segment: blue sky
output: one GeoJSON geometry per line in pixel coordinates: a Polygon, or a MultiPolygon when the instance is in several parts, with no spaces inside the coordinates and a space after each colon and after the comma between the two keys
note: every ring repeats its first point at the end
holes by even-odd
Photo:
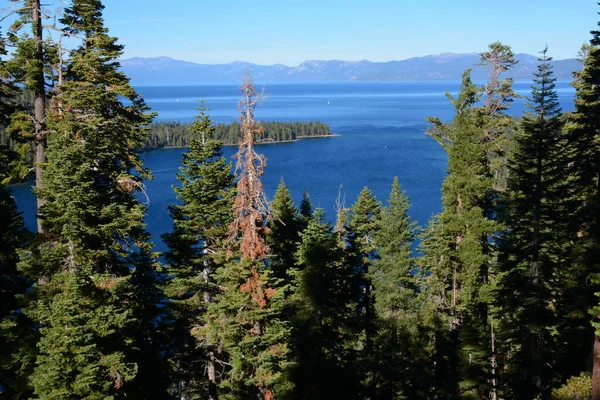
{"type": "MultiPolygon", "coordinates": [[[[111,34],[118,37],[125,46],[125,58],[136,56],[147,57],[166,56],[201,63],[223,63],[235,61],[246,61],[255,63],[296,65],[307,59],[328,59],[386,61],[446,52],[463,53],[484,51],[489,43],[498,40],[510,45],[516,53],[536,54],[548,43],[550,55],[557,59],[574,57],[582,43],[590,38],[589,30],[596,28],[600,9],[595,0],[504,0],[497,2],[482,0],[259,0],[247,1],[225,0],[105,0],[105,20],[111,34]]],[[[45,4],[59,3],[59,0],[45,0],[45,4]]]]}

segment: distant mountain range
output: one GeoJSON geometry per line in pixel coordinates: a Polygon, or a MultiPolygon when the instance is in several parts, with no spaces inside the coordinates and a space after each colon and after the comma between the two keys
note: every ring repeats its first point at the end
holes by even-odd
{"type": "MultiPolygon", "coordinates": [[[[306,61],[297,66],[291,67],[280,64],[270,65],[260,65],[244,62],[236,62],[225,64],[200,64],[173,59],[168,57],[142,58],[138,57],[120,60],[123,71],[131,78],[134,85],[164,85],[218,83],[238,83],[247,67],[257,82],[304,82],[327,81],[408,81],[458,80],[466,68],[473,67],[473,80],[486,80],[487,70],[473,65],[480,59],[478,53],[461,54],[445,53],[396,61],[383,62],[331,60],[327,61],[315,60],[306,61]]],[[[526,54],[516,54],[519,63],[507,75],[520,80],[530,80],[538,64],[537,57],[526,54]]],[[[573,71],[580,68],[580,63],[575,59],[553,60],[555,77],[561,80],[571,80],[573,71]]]]}

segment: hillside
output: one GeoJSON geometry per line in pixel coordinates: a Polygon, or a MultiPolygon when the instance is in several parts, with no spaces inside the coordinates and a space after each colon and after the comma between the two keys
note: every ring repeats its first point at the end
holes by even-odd
{"type": "MultiPolygon", "coordinates": [[[[234,83],[239,81],[245,69],[248,68],[254,78],[260,82],[354,81],[409,81],[454,80],[460,79],[462,72],[473,65],[479,58],[477,53],[461,54],[445,53],[396,61],[383,62],[327,60],[308,60],[296,66],[291,67],[280,64],[270,65],[260,65],[243,62],[236,62],[225,64],[199,64],[165,57],[149,58],[133,58],[120,60],[122,69],[132,80],[135,85],[167,85],[213,83],[234,83]]],[[[516,54],[519,62],[510,74],[514,79],[530,80],[537,63],[537,57],[526,54],[516,54]]],[[[579,68],[579,63],[574,59],[554,60],[555,76],[560,80],[570,80],[572,71],[579,68]]],[[[485,79],[485,69],[474,67],[473,79],[485,79]]]]}

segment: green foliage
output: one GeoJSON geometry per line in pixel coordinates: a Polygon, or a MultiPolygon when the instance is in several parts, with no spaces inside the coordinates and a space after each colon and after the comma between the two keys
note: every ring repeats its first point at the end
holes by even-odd
{"type": "Polygon", "coordinates": [[[171,349],[170,354],[173,375],[171,379],[175,386],[173,392],[179,396],[208,397],[206,379],[202,376],[207,362],[216,351],[217,343],[209,343],[198,329],[206,324],[205,310],[218,291],[213,276],[215,270],[224,264],[224,242],[227,236],[227,225],[231,219],[234,177],[231,173],[231,166],[222,155],[221,143],[211,138],[214,129],[205,108],[201,108],[193,126],[195,137],[191,139],[189,151],[182,155],[182,166],[177,176],[181,186],[174,189],[181,203],[169,207],[174,224],[173,231],[162,236],[169,249],[165,256],[166,261],[165,270],[168,277],[165,282],[165,294],[169,299],[171,349]]]}
{"type": "Polygon", "coordinates": [[[306,190],[305,192],[304,190],[303,197],[303,198],[300,204],[299,211],[300,215],[303,220],[305,225],[308,220],[313,216],[313,206],[309,195],[306,190]]]}
{"type": "MultiPolygon", "coordinates": [[[[600,291],[600,142],[600,90],[598,83],[600,75],[600,34],[597,30],[592,32],[592,38],[588,47],[584,49],[586,54],[582,69],[575,74],[574,86],[576,91],[575,102],[575,111],[569,115],[569,122],[566,128],[568,142],[567,151],[570,156],[569,165],[572,194],[578,208],[571,214],[571,233],[576,234],[579,239],[572,250],[576,257],[576,263],[571,269],[570,280],[567,292],[567,302],[569,314],[569,328],[575,332],[581,332],[578,336],[573,335],[572,340],[582,342],[591,335],[590,324],[595,331],[596,335],[600,336],[598,317],[600,313],[597,296],[600,291]],[[586,311],[590,314],[585,316],[586,311]]],[[[594,377],[600,367],[600,362],[596,357],[593,361],[594,377]]],[[[596,398],[599,393],[593,393],[596,398]]],[[[598,387],[596,381],[594,386],[598,387]]]]}
{"type": "MultiPolygon", "coordinates": [[[[27,394],[30,389],[27,380],[35,355],[35,334],[31,322],[19,311],[21,304],[18,297],[23,295],[31,284],[17,269],[17,265],[19,258],[18,252],[24,248],[31,239],[31,235],[24,227],[22,216],[17,207],[6,184],[13,173],[15,163],[18,159],[18,155],[7,146],[0,142],[0,331],[0,387],[0,398],[17,398],[27,394]]],[[[5,127],[12,115],[17,109],[15,102],[16,89],[10,80],[5,61],[0,61],[0,127],[5,127]]],[[[0,37],[0,55],[6,55],[4,38],[0,37]]]]}
{"type": "MultiPolygon", "coordinates": [[[[447,91],[446,96],[454,106],[455,114],[459,114],[470,111],[481,99],[483,88],[477,86],[471,81],[471,71],[470,67],[463,72],[461,83],[458,96],[455,98],[447,91]]],[[[453,128],[452,124],[445,123],[436,117],[427,117],[427,121],[432,123],[432,128],[428,129],[427,134],[431,135],[440,144],[447,149],[447,145],[454,140],[453,128]]]]}
{"type": "Polygon", "coordinates": [[[296,289],[292,297],[296,312],[292,319],[294,328],[292,336],[293,352],[296,361],[290,375],[294,385],[294,398],[303,399],[358,398],[358,388],[353,360],[355,356],[354,343],[354,319],[353,314],[356,306],[354,269],[352,265],[344,263],[344,254],[337,237],[329,223],[324,222],[324,213],[322,209],[316,209],[306,228],[301,234],[301,241],[297,251],[298,267],[296,278],[296,289]]]}
{"type": "Polygon", "coordinates": [[[284,372],[290,367],[288,342],[290,331],[290,323],[281,318],[284,302],[284,291],[272,289],[276,283],[270,270],[261,262],[246,258],[242,260],[232,259],[216,270],[215,281],[222,290],[215,296],[215,302],[208,305],[207,314],[208,322],[198,334],[207,338],[208,343],[218,343],[228,356],[228,366],[225,377],[220,382],[219,398],[228,399],[248,398],[257,396],[261,387],[267,388],[278,396],[291,390],[290,382],[285,379],[284,372]]]}
{"type": "Polygon", "coordinates": [[[568,379],[564,385],[556,389],[552,389],[552,400],[592,400],[592,377],[585,373],[582,373],[578,376],[574,376],[568,379]]]}
{"type": "Polygon", "coordinates": [[[228,228],[228,241],[229,247],[228,262],[216,270],[215,280],[221,291],[215,296],[215,302],[208,305],[206,326],[201,334],[212,344],[217,344],[228,356],[227,376],[220,381],[220,398],[246,398],[255,397],[266,400],[285,395],[293,387],[284,374],[291,364],[289,353],[290,322],[284,317],[286,293],[266,261],[267,251],[265,240],[269,230],[266,224],[269,212],[260,178],[266,161],[265,157],[255,152],[254,146],[261,129],[254,119],[255,107],[260,98],[255,89],[251,78],[247,72],[240,90],[243,94],[240,104],[243,137],[237,153],[236,175],[237,179],[236,192],[231,210],[232,218],[228,228]]]}
{"type": "Polygon", "coordinates": [[[192,124],[152,123],[152,116],[116,63],[123,49],[104,27],[100,0],[73,0],[61,20],[66,32],[83,41],[60,64],[56,45],[47,39],[40,57],[35,39],[21,30],[31,23],[34,0],[25,2],[9,40],[18,46],[11,62],[0,61],[0,340],[0,397],[58,399],[151,398],[292,399],[507,398],[591,398],[591,379],[587,374],[565,379],[586,370],[593,329],[598,331],[600,266],[599,121],[600,31],[594,31],[591,44],[583,49],[584,68],[576,73],[576,111],[561,117],[548,56],[542,56],[527,114],[518,122],[506,114],[516,95],[504,74],[517,63],[511,48],[496,41],[482,54],[479,65],[490,72],[486,86],[475,85],[466,70],[457,96],[446,94],[456,113],[450,124],[433,117],[431,134],[448,152],[448,174],[443,184],[443,209],[420,235],[419,258],[412,254],[417,229],[408,216],[409,202],[396,177],[385,208],[365,186],[352,208],[346,209],[339,197],[335,229],[312,204],[306,191],[298,209],[282,179],[272,203],[267,205],[260,180],[265,162],[253,145],[331,134],[323,123],[257,123],[252,116],[259,98],[248,76],[241,88],[244,94],[241,123],[213,125],[204,106],[192,124]],[[150,176],[136,151],[188,145],[178,176],[177,203],[169,208],[174,229],[162,237],[169,248],[161,268],[144,225],[144,180],[150,176]],[[35,165],[44,171],[37,194],[44,203],[39,212],[44,234],[34,239],[27,231],[5,184],[8,178],[29,173],[32,144],[46,144],[48,161],[35,165]],[[44,82],[56,85],[58,67],[64,80],[55,88],[44,121],[31,121],[44,82]],[[222,142],[239,145],[236,192],[230,165],[222,155],[222,142]],[[15,78],[24,90],[11,84],[15,78]]]}
{"type": "MultiPolygon", "coordinates": [[[[257,143],[273,143],[289,141],[293,141],[304,138],[327,136],[331,135],[330,127],[326,124],[319,122],[298,122],[290,123],[273,121],[269,122],[260,122],[262,132],[257,139],[257,143]]],[[[190,139],[193,135],[192,130],[190,125],[177,122],[160,122],[152,124],[150,129],[150,133],[148,137],[140,148],[143,151],[147,151],[160,148],[173,147],[185,147],[189,145],[190,139]]],[[[226,145],[237,145],[241,138],[241,126],[237,121],[230,124],[218,124],[214,125],[213,138],[222,142],[226,145]]]]}
{"type": "Polygon", "coordinates": [[[591,41],[591,45],[582,69],[577,75],[577,79],[572,83],[576,90],[575,111],[571,116],[568,133],[571,156],[573,184],[577,191],[580,206],[576,214],[576,219],[580,225],[583,254],[581,254],[588,275],[600,272],[599,258],[600,254],[600,244],[598,238],[600,234],[600,187],[598,183],[600,179],[600,89],[597,84],[600,74],[600,49],[596,43],[600,40],[596,31],[591,41]]]}
{"type": "Polygon", "coordinates": [[[564,283],[568,278],[565,266],[569,265],[568,245],[577,238],[568,232],[569,221],[573,208],[569,198],[570,184],[565,167],[569,161],[565,158],[565,143],[552,70],[545,49],[542,53],[532,89],[532,98],[529,107],[531,111],[523,117],[520,130],[515,134],[514,150],[510,156],[507,206],[503,213],[507,231],[501,240],[498,268],[500,272],[497,296],[501,318],[501,337],[507,356],[504,361],[507,369],[506,382],[514,397],[525,398],[548,397],[553,381],[563,368],[555,364],[560,360],[559,355],[565,344],[558,341],[565,299],[564,294],[564,283]]]}
{"type": "Polygon", "coordinates": [[[377,247],[378,258],[373,261],[373,267],[368,274],[376,290],[374,308],[380,319],[398,327],[409,328],[414,325],[414,321],[402,319],[413,317],[410,312],[415,295],[416,288],[412,272],[415,267],[411,249],[414,239],[416,222],[411,222],[408,214],[409,200],[405,192],[401,190],[398,178],[395,176],[393,183],[387,207],[382,208],[377,220],[379,229],[374,233],[373,240],[377,247]]]}
{"type": "MultiPolygon", "coordinates": [[[[466,394],[474,390],[482,395],[488,388],[487,363],[490,356],[488,306],[491,301],[490,290],[490,269],[493,261],[489,249],[489,239],[499,227],[490,217],[490,200],[493,181],[486,152],[489,144],[486,133],[480,126],[480,114],[478,109],[471,107],[456,113],[452,125],[452,140],[447,146],[449,161],[448,175],[443,183],[442,190],[443,210],[424,241],[424,256],[420,263],[423,276],[421,290],[429,294],[427,307],[433,315],[426,317],[436,326],[440,326],[444,339],[436,340],[436,353],[450,364],[443,371],[436,371],[436,389],[440,394],[453,395],[458,391],[466,394]]],[[[472,93],[467,74],[463,82],[462,90],[472,93]]],[[[459,94],[459,98],[469,98],[469,95],[459,94]]]]}
{"type": "Polygon", "coordinates": [[[357,332],[359,336],[359,353],[356,367],[363,387],[364,395],[369,397],[374,395],[375,385],[375,363],[376,357],[374,349],[374,343],[376,332],[376,316],[374,308],[374,301],[373,284],[371,280],[371,273],[374,261],[379,258],[375,236],[380,229],[377,219],[381,211],[381,205],[366,186],[359,194],[348,215],[348,240],[350,256],[348,260],[355,269],[355,278],[360,289],[357,305],[357,332]]]}
{"type": "Polygon", "coordinates": [[[427,397],[430,381],[423,372],[427,358],[425,336],[420,314],[421,307],[417,293],[415,270],[415,260],[412,255],[412,246],[415,239],[415,223],[410,221],[408,214],[410,204],[405,192],[401,190],[397,176],[393,182],[387,206],[382,208],[377,220],[378,230],[374,232],[373,240],[377,247],[377,256],[367,275],[373,284],[374,311],[376,315],[376,334],[374,342],[378,373],[375,378],[376,382],[377,398],[398,398],[402,395],[408,398],[427,397]]]}
{"type": "Polygon", "coordinates": [[[148,175],[134,149],[146,136],[145,126],[151,122],[152,115],[117,67],[115,60],[120,55],[121,48],[103,26],[100,1],[75,1],[65,12],[63,22],[83,37],[83,43],[73,50],[57,102],[49,117],[48,164],[43,175],[43,188],[36,193],[45,202],[39,213],[45,233],[34,249],[22,257],[20,267],[36,283],[31,294],[34,298],[23,311],[40,326],[39,353],[31,379],[36,396],[43,398],[102,398],[112,396],[148,397],[165,391],[157,328],[161,293],[156,289],[157,267],[143,222],[146,207],[136,199],[136,192],[142,188],[143,177],[148,175]]]}
{"type": "Polygon", "coordinates": [[[272,215],[271,219],[269,223],[270,232],[267,237],[267,243],[270,249],[269,258],[269,265],[273,272],[274,276],[281,280],[281,284],[288,286],[292,283],[293,270],[296,263],[295,255],[300,238],[299,234],[302,229],[302,222],[298,215],[298,210],[294,204],[291,194],[287,188],[282,178],[271,203],[272,215]]]}

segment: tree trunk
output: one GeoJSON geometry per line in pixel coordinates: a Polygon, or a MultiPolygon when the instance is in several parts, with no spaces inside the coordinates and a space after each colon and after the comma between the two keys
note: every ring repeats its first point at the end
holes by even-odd
{"type": "Polygon", "coordinates": [[[214,352],[209,350],[209,359],[207,364],[207,368],[209,383],[209,395],[208,400],[217,400],[218,398],[217,388],[216,375],[216,370],[214,358],[214,352]]]}
{"type": "MultiPolygon", "coordinates": [[[[365,349],[366,359],[369,360],[373,357],[373,340],[374,336],[373,327],[374,320],[371,288],[371,284],[370,280],[367,280],[365,290],[365,349]]],[[[375,392],[373,371],[369,371],[367,383],[366,392],[366,400],[375,399],[375,392]]],[[[367,369],[371,369],[372,363],[368,362],[367,369]]],[[[365,274],[368,273],[368,264],[365,268],[365,274]]]]}
{"type": "MultiPolygon", "coordinates": [[[[209,345],[207,368],[207,372],[209,383],[208,388],[209,394],[208,400],[218,400],[216,369],[214,353],[212,345],[209,345]]],[[[202,279],[206,286],[206,288],[203,294],[203,299],[207,307],[213,300],[209,288],[212,271],[211,267],[205,258],[203,262],[204,269],[201,274],[202,279]]],[[[206,241],[203,241],[203,254],[206,258],[208,252],[206,241]]]]}
{"type": "Polygon", "coordinates": [[[495,338],[494,327],[493,322],[493,318],[490,318],[491,347],[491,369],[492,387],[489,396],[490,400],[497,400],[497,371],[496,373],[497,364],[495,338]]]}
{"type": "MultiPolygon", "coordinates": [[[[43,70],[43,41],[42,30],[41,9],[40,0],[32,0],[32,21],[35,58],[34,62],[39,66],[35,70],[36,77],[34,77],[35,85],[34,92],[35,96],[34,105],[35,137],[36,149],[35,159],[36,181],[36,187],[38,190],[43,188],[41,180],[42,174],[42,166],[46,161],[45,147],[46,135],[44,124],[45,114],[45,86],[43,70]]],[[[37,201],[37,212],[38,210],[37,225],[38,233],[44,233],[39,216],[39,211],[44,202],[38,196],[37,201]]]]}
{"type": "Polygon", "coordinates": [[[594,334],[593,355],[593,360],[592,383],[592,400],[600,400],[600,337],[597,335],[600,335],[600,329],[597,329],[594,334]]]}

